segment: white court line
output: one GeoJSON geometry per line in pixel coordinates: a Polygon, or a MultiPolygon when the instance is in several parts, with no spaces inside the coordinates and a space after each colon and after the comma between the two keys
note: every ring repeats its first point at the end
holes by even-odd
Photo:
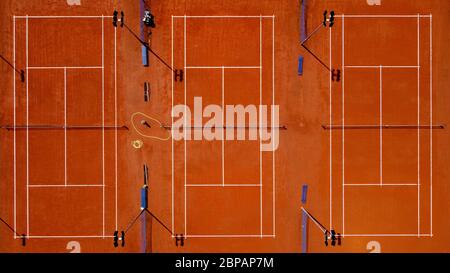
{"type": "Polygon", "coordinates": [[[382,183],[384,184],[378,183],[347,183],[342,185],[347,186],[376,186],[380,187],[389,186],[417,186],[417,183],[403,183],[405,184],[399,183],[382,183]]]}
{"type": "MultiPolygon", "coordinates": [[[[187,54],[186,43],[187,36],[185,33],[184,38],[185,38],[184,45],[185,48],[184,53],[185,62],[184,69],[223,69],[221,70],[230,69],[260,69],[260,74],[262,74],[262,66],[192,66],[186,66],[186,58],[187,54]]],[[[172,230],[174,231],[175,224],[174,213],[174,150],[173,143],[172,142],[172,230]]],[[[173,69],[174,54],[173,49],[174,51],[174,18],[183,18],[184,22],[185,32],[186,30],[186,18],[190,18],[190,16],[172,16],[172,63],[172,67],[173,69]]],[[[186,211],[187,205],[187,197],[186,188],[190,186],[195,186],[197,185],[187,184],[186,181],[186,167],[185,169],[185,183],[184,187],[185,193],[185,234],[184,234],[186,238],[191,236],[187,234],[187,221],[186,219],[187,215],[186,211]]],[[[261,218],[260,220],[261,234],[255,237],[265,237],[266,235],[262,234],[262,190],[260,193],[261,200],[260,204],[261,210],[261,218]]],[[[273,216],[274,234],[275,230],[275,199],[273,201],[273,216]]],[[[173,82],[174,76],[172,73],[172,106],[174,102],[174,89],[173,82]]],[[[275,100],[274,98],[275,94],[274,80],[273,82],[273,103],[275,100]]],[[[273,151],[273,167],[275,167],[275,155],[273,151]]],[[[273,193],[274,199],[275,197],[275,180],[273,180],[274,189],[273,193]]],[[[186,76],[185,79],[185,102],[186,100],[186,76]]],[[[254,185],[262,187],[262,176],[260,177],[261,185],[254,185]]],[[[261,88],[262,92],[262,77],[260,75],[261,88]]],[[[262,26],[260,27],[260,36],[262,36],[262,26]]],[[[185,165],[186,163],[186,155],[187,151],[185,147],[185,165]]],[[[260,61],[262,64],[262,54],[260,54],[260,61]]],[[[208,237],[213,237],[216,235],[205,235],[208,237]]],[[[274,61],[274,52],[275,50],[273,46],[273,59],[274,61]]],[[[262,104],[262,93],[260,97],[260,101],[262,104]]],[[[261,18],[265,16],[257,16],[255,18],[261,18]]],[[[224,183],[216,185],[219,186],[223,186],[224,183]]],[[[271,233],[270,237],[274,237],[275,235],[271,233]]],[[[262,53],[262,45],[259,47],[261,48],[260,53],[262,53]]],[[[274,18],[276,16],[269,16],[270,18],[274,18]]],[[[210,186],[215,186],[216,184],[210,184],[210,186]]],[[[263,21],[260,19],[260,25],[262,25],[261,21],[263,21]]],[[[274,68],[273,70],[273,79],[274,77],[274,68]]],[[[273,173],[273,177],[275,178],[275,173],[273,173]]],[[[230,186],[238,186],[232,184],[230,186]]],[[[273,44],[275,44],[274,39],[273,40],[273,44]]],[[[275,66],[273,61],[273,68],[275,66]]],[[[262,42],[260,40],[260,45],[262,42]]],[[[262,40],[262,37],[259,38],[262,40]]],[[[226,183],[225,186],[228,186],[226,183]]],[[[273,30],[274,32],[274,25],[273,30]]],[[[186,143],[186,137],[185,140],[186,143]]]]}
{"type": "Polygon", "coordinates": [[[383,185],[383,111],[382,82],[382,71],[383,67],[381,64],[379,67],[379,101],[380,99],[379,108],[379,120],[380,118],[379,125],[379,142],[380,148],[379,146],[380,152],[379,150],[380,162],[379,169],[380,175],[380,184],[383,185]]]}
{"type": "MultiPolygon", "coordinates": [[[[417,18],[418,16],[417,14],[413,15],[406,14],[400,15],[402,14],[396,15],[363,15],[347,14],[345,14],[340,15],[335,15],[336,18],[339,18],[344,16],[347,18],[417,18]]],[[[430,17],[430,15],[419,15],[419,17],[430,17]]]]}
{"type": "MultiPolygon", "coordinates": [[[[273,17],[272,20],[272,120],[276,119],[275,118],[273,108],[274,110],[275,104],[275,50],[275,17],[273,17]]],[[[273,141],[272,163],[272,197],[272,208],[273,206],[272,214],[273,234],[275,237],[276,231],[276,222],[275,208],[276,210],[275,201],[275,192],[276,188],[275,175],[275,144],[273,141]]]]}
{"type": "MultiPolygon", "coordinates": [[[[225,168],[224,147],[225,135],[225,130],[221,130],[222,132],[222,142],[221,140],[222,155],[221,160],[222,158],[222,186],[225,186],[225,168]]],[[[225,97],[224,99],[225,93],[225,70],[223,66],[221,71],[222,73],[222,109],[225,109],[225,97]]],[[[224,112],[226,111],[222,111],[222,126],[225,126],[225,116],[224,112]]]]}
{"type": "MultiPolygon", "coordinates": [[[[330,194],[329,199],[329,224],[330,230],[333,228],[332,223],[333,218],[332,211],[332,130],[330,130],[329,133],[329,186],[329,190],[330,194]]],[[[332,81],[332,73],[330,69],[329,76],[329,121],[330,127],[332,124],[332,85],[331,87],[332,81]]],[[[329,28],[329,66],[331,70],[332,60],[332,51],[331,32],[331,28],[329,28]]]]}
{"type": "Polygon", "coordinates": [[[263,185],[259,184],[232,184],[228,183],[224,184],[223,183],[221,184],[186,184],[186,187],[260,187],[263,185]]]}
{"type": "MultiPolygon", "coordinates": [[[[417,56],[417,65],[411,66],[382,66],[384,68],[412,68],[417,69],[418,93],[418,120],[417,124],[419,128],[420,126],[420,56],[420,18],[425,17],[430,17],[430,125],[430,170],[432,169],[432,137],[431,139],[432,132],[431,128],[432,124],[432,69],[432,46],[431,42],[432,38],[431,24],[432,18],[431,14],[426,16],[417,15],[401,16],[396,17],[409,17],[417,19],[417,31],[418,35],[417,44],[418,51],[417,56]]],[[[420,234],[420,180],[416,183],[401,184],[395,183],[383,183],[383,186],[409,186],[418,187],[418,232],[413,234],[347,234],[344,236],[388,236],[392,237],[399,236],[419,237],[424,236],[432,236],[432,176],[432,172],[430,171],[430,234],[420,234]]],[[[420,128],[418,130],[418,178],[420,178],[420,128]]],[[[380,66],[344,66],[348,68],[376,68],[380,66]]],[[[368,186],[368,184],[345,184],[345,186],[368,186]]],[[[390,17],[388,16],[349,16],[352,17],[390,17]]],[[[369,186],[382,186],[379,184],[369,184],[369,186]]],[[[348,14],[344,16],[348,17],[348,14]]],[[[340,17],[345,17],[343,16],[337,16],[340,17]]]]}
{"type": "MultiPolygon", "coordinates": [[[[417,236],[420,237],[420,130],[418,127],[417,132],[417,151],[418,155],[417,170],[417,175],[418,181],[417,190],[418,194],[417,198],[418,210],[418,219],[417,236]]],[[[417,86],[418,84],[417,93],[417,125],[420,125],[420,69],[421,68],[417,69],[417,86]]],[[[418,13],[417,18],[417,66],[420,66],[420,17],[418,13]]]]}
{"type": "MultiPolygon", "coordinates": [[[[413,234],[397,234],[393,233],[391,234],[347,234],[344,236],[351,237],[417,237],[418,235],[417,233],[413,234]]],[[[431,237],[431,234],[419,234],[420,236],[425,237],[431,237]]]]}
{"type": "MultiPolygon", "coordinates": [[[[66,94],[67,76],[67,69],[103,69],[102,84],[103,94],[104,96],[104,18],[113,17],[111,16],[99,16],[94,18],[102,18],[102,66],[80,66],[44,67],[36,66],[32,67],[28,66],[28,24],[29,18],[93,18],[95,17],[77,16],[65,16],[61,17],[55,16],[48,17],[22,16],[14,16],[13,26],[14,26],[13,32],[14,40],[14,67],[15,65],[15,18],[26,18],[26,75],[27,79],[26,88],[27,99],[26,104],[27,111],[26,118],[28,127],[29,115],[28,105],[29,106],[28,96],[29,92],[28,81],[28,70],[47,69],[60,69],[64,70],[65,78],[65,92],[66,94]]],[[[30,208],[29,201],[29,188],[48,187],[59,187],[59,185],[30,185],[29,178],[29,132],[27,127],[26,133],[27,135],[27,206],[27,234],[29,234],[30,227],[29,212],[30,208]]],[[[16,133],[14,130],[14,177],[15,181],[14,190],[14,224],[15,230],[17,226],[16,215],[16,165],[17,161],[16,156],[16,133]]],[[[105,236],[103,227],[103,236],[27,236],[27,238],[71,238],[96,237],[100,238],[113,237],[111,236],[105,236]]],[[[103,187],[104,192],[104,181],[102,185],[61,185],[63,187],[103,187]]],[[[14,75],[14,126],[16,126],[16,113],[15,74],[14,75]]],[[[65,93],[65,108],[67,102],[65,93]]],[[[68,176],[65,172],[65,182],[68,176]]],[[[105,218],[105,209],[103,212],[103,218],[105,218]]],[[[102,103],[104,109],[104,100],[102,103]]],[[[66,121],[66,114],[65,112],[65,123],[66,121]]],[[[104,110],[102,114],[104,118],[104,110]]],[[[106,201],[103,198],[103,203],[106,201]]],[[[115,42],[115,48],[116,46],[116,40],[115,42]]],[[[17,238],[16,234],[14,237],[17,238]]],[[[104,158],[104,151],[103,156],[104,158]]],[[[66,154],[65,159],[66,161],[66,154]]]]}
{"type": "Polygon", "coordinates": [[[48,185],[42,184],[35,184],[33,185],[28,185],[29,188],[47,188],[70,187],[103,187],[103,185],[101,184],[77,184],[61,185],[53,184],[55,185],[47,184],[48,185]]]}
{"type": "Polygon", "coordinates": [[[118,230],[118,132],[117,127],[118,123],[118,119],[117,90],[117,28],[114,28],[114,92],[115,114],[115,118],[114,116],[115,121],[114,121],[116,129],[115,130],[115,230],[118,230]]]}
{"type": "MultiPolygon", "coordinates": [[[[430,129],[430,232],[432,237],[433,235],[433,182],[433,155],[432,157],[433,151],[433,130],[430,129]]],[[[429,59],[430,57],[430,87],[429,85],[430,91],[429,99],[430,101],[430,126],[432,125],[433,119],[433,115],[432,82],[433,79],[432,74],[432,16],[430,13],[430,30],[429,28],[430,34],[429,40],[430,46],[430,53],[429,59]]]]}
{"type": "Polygon", "coordinates": [[[276,236],[273,234],[269,234],[271,235],[266,234],[262,234],[254,235],[256,234],[241,235],[237,234],[235,235],[219,234],[215,234],[213,235],[187,235],[183,237],[188,238],[259,238],[263,237],[265,238],[269,237],[273,238],[276,236]]]}
{"type": "Polygon", "coordinates": [[[261,69],[261,66],[187,66],[184,68],[189,69],[261,69]]]}
{"type": "Polygon", "coordinates": [[[102,182],[103,186],[102,195],[102,233],[104,237],[105,235],[105,129],[104,131],[105,119],[104,110],[105,110],[104,106],[105,94],[104,66],[104,19],[102,16],[102,182]]]}
{"type": "MultiPolygon", "coordinates": [[[[372,68],[376,69],[380,68],[380,65],[346,65],[345,68],[372,68]]],[[[420,67],[416,65],[412,66],[398,65],[399,66],[391,65],[383,65],[383,68],[418,68],[420,67]]]]}
{"type": "MultiPolygon", "coordinates": [[[[16,172],[17,171],[16,164],[17,160],[16,159],[16,130],[14,130],[13,135],[14,138],[13,143],[13,160],[14,158],[13,180],[14,186],[13,184],[14,198],[13,202],[14,210],[14,230],[17,230],[17,219],[16,212],[17,208],[16,193],[16,177],[17,179],[16,172]]],[[[15,128],[16,126],[16,72],[17,71],[13,70],[13,122],[15,128]]],[[[13,64],[15,68],[16,66],[16,37],[15,30],[16,26],[15,15],[13,18],[13,64]]],[[[14,233],[14,239],[18,238],[17,237],[16,233],[14,233]]]]}
{"type": "Polygon", "coordinates": [[[67,19],[82,18],[89,19],[87,18],[98,19],[107,18],[111,18],[114,16],[107,16],[103,15],[97,16],[34,16],[26,15],[24,16],[15,16],[15,18],[20,19],[28,19],[26,18],[35,19],[67,19]]]}
{"type": "Polygon", "coordinates": [[[67,70],[68,69],[64,68],[64,183],[66,187],[68,183],[67,182],[67,70]]]}
{"type": "Polygon", "coordinates": [[[93,235],[47,235],[49,236],[43,235],[34,235],[30,236],[26,236],[26,238],[31,239],[43,239],[60,238],[114,238],[114,236],[93,235]]]}
{"type": "Polygon", "coordinates": [[[26,132],[26,186],[27,184],[26,193],[26,200],[27,198],[26,204],[27,218],[26,222],[27,228],[26,234],[28,235],[30,233],[29,212],[29,157],[29,131],[28,127],[29,123],[29,83],[28,62],[28,42],[29,44],[28,37],[28,18],[26,18],[26,65],[27,69],[26,76],[26,123],[27,127],[26,132]]]}
{"type": "MultiPolygon", "coordinates": [[[[184,129],[184,236],[187,236],[187,191],[186,187],[187,181],[187,150],[186,152],[187,146],[186,140],[187,138],[187,131],[188,130],[184,129]]],[[[186,19],[186,15],[184,15],[184,65],[184,69],[186,66],[186,55],[187,57],[186,51],[187,47],[186,45],[187,37],[186,39],[187,32],[186,19]]],[[[185,110],[187,113],[187,85],[186,81],[187,75],[187,70],[185,68],[184,86],[184,98],[185,110]]],[[[187,124],[187,116],[185,116],[185,124],[187,124]]]]}
{"type": "Polygon", "coordinates": [[[342,80],[341,78],[342,84],[342,123],[344,127],[342,129],[342,234],[344,238],[345,236],[345,181],[345,87],[344,83],[345,75],[345,51],[344,53],[345,45],[345,18],[346,17],[342,16],[342,49],[341,47],[342,53],[342,80]]]}
{"type": "Polygon", "coordinates": [[[188,15],[180,16],[182,15],[178,16],[171,16],[174,18],[217,18],[256,18],[254,19],[263,18],[274,18],[274,15],[188,15]]]}
{"type": "MultiPolygon", "coordinates": [[[[349,128],[352,129],[351,127],[357,127],[358,129],[362,128],[366,128],[373,129],[373,128],[377,129],[381,125],[377,124],[348,124],[348,123],[343,125],[341,124],[335,124],[331,126],[330,125],[326,125],[328,130],[335,129],[343,129],[343,127],[349,128]]],[[[388,124],[384,123],[383,125],[382,123],[383,128],[391,129],[395,129],[403,127],[407,127],[403,129],[416,129],[417,125],[416,123],[412,124],[388,124]]],[[[418,126],[422,129],[429,129],[430,125],[428,123],[426,124],[421,124],[418,126]]],[[[444,126],[445,125],[438,124],[436,125],[432,125],[432,127],[440,129],[440,126],[444,126]]],[[[357,128],[352,128],[355,129],[357,128]]]]}
{"type": "MultiPolygon", "coordinates": [[[[260,142],[260,156],[259,160],[260,180],[260,185],[261,183],[260,192],[260,233],[262,237],[263,231],[263,203],[262,188],[263,184],[262,177],[262,148],[261,150],[262,142],[262,130],[259,130],[260,142]]],[[[259,28],[260,34],[260,65],[260,96],[260,104],[259,109],[260,117],[262,116],[262,63],[262,19],[260,16],[260,24],[259,28]]],[[[261,128],[263,127],[262,123],[262,119],[261,117],[259,123],[261,128]]]]}
{"type": "Polygon", "coordinates": [[[101,69],[104,67],[102,66],[30,66],[32,67],[28,67],[28,69],[33,70],[43,70],[60,69],[101,69]]]}
{"type": "MultiPolygon", "coordinates": [[[[171,228],[172,234],[175,234],[174,223],[174,139],[175,138],[171,137],[171,158],[172,162],[171,169],[172,178],[171,176],[172,190],[171,208],[172,214],[172,224],[171,228]]],[[[172,70],[174,69],[174,28],[173,23],[174,25],[174,18],[172,14],[171,21],[171,66],[172,70]]],[[[171,76],[171,109],[173,109],[174,103],[174,83],[173,85],[174,77],[174,72],[172,71],[171,76]]],[[[171,112],[171,124],[175,123],[174,122],[174,118],[171,112]]]]}

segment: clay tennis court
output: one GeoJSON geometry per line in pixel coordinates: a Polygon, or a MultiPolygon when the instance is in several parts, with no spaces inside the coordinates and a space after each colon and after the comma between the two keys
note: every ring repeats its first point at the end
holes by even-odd
{"type": "Polygon", "coordinates": [[[64,0],[44,4],[34,0],[25,2],[5,1],[0,4],[2,35],[0,143],[0,252],[9,252],[420,252],[448,252],[448,171],[446,164],[449,150],[446,64],[449,59],[445,29],[449,4],[444,1],[381,1],[381,5],[369,5],[366,0],[338,1],[207,1],[203,0],[181,1],[102,1],[70,5],[64,0]],[[145,28],[145,40],[148,44],[148,66],[143,66],[141,8],[150,9],[155,18],[155,28],[145,28]],[[239,117],[225,111],[241,107],[246,110],[242,126],[236,123],[239,117]],[[125,12],[124,26],[114,26],[114,10],[125,12]],[[144,99],[144,82],[150,86],[148,99],[144,99]],[[302,75],[298,73],[298,58],[303,56],[302,75]],[[338,240],[327,235],[335,232],[338,240]]]}

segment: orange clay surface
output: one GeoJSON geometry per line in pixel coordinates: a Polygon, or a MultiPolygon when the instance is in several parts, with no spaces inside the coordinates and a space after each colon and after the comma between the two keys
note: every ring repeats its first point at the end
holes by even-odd
{"type": "Polygon", "coordinates": [[[308,226],[308,252],[369,252],[368,245],[379,244],[382,252],[448,252],[450,243],[448,206],[450,199],[448,128],[430,130],[413,126],[449,123],[448,62],[448,1],[382,1],[381,6],[368,6],[365,0],[307,1],[307,29],[310,34],[322,21],[323,10],[334,10],[337,16],[333,28],[323,27],[304,45],[325,64],[341,73],[341,81],[331,81],[330,72],[300,45],[299,1],[291,0],[184,0],[148,1],[156,21],[149,43],[155,54],[149,56],[150,68],[141,66],[141,46],[131,32],[140,35],[139,1],[81,1],[81,6],[70,6],[63,0],[41,1],[19,1],[5,0],[0,2],[1,56],[20,70],[26,70],[26,81],[22,82],[5,60],[0,62],[0,125],[32,125],[103,126],[127,126],[128,130],[101,129],[79,130],[0,130],[0,216],[20,234],[28,236],[25,247],[4,224],[0,223],[0,252],[69,252],[68,242],[79,242],[82,252],[140,252],[142,239],[139,220],[127,233],[125,247],[114,248],[112,236],[115,230],[123,231],[140,211],[140,190],[143,184],[142,164],[149,166],[149,209],[173,234],[147,216],[147,252],[301,252],[301,206],[305,208],[324,226],[344,236],[340,246],[324,247],[322,231],[310,220],[308,226]],[[275,152],[259,152],[259,140],[209,140],[166,141],[147,138],[141,134],[166,138],[169,132],[159,125],[171,126],[171,105],[186,104],[193,109],[194,97],[202,97],[203,105],[280,105],[280,117],[280,144],[275,152]],[[124,11],[127,28],[113,28],[110,17],[114,9],[124,11]],[[177,69],[198,66],[215,68],[186,68],[183,82],[173,82],[173,74],[160,60],[177,69]],[[353,14],[392,15],[422,15],[426,16],[364,18],[340,16],[353,14]],[[38,18],[12,17],[25,16],[101,16],[97,18],[38,18]],[[184,15],[218,16],[257,16],[246,18],[183,18],[184,15]],[[147,80],[151,86],[150,102],[143,101],[143,84],[147,80]],[[304,75],[297,76],[297,58],[304,55],[304,75]],[[371,125],[369,129],[328,128],[343,125],[371,125]],[[373,128],[380,125],[409,125],[401,130],[373,128]],[[308,184],[307,204],[301,204],[302,184],[308,184]],[[184,247],[175,246],[175,234],[185,235],[184,247]],[[144,142],[142,149],[134,149],[131,144],[136,139],[144,142]],[[133,119],[137,130],[132,127],[132,114],[142,112],[133,119]],[[150,129],[139,122],[144,119],[150,124],[150,129]],[[258,67],[249,69],[233,68],[239,66],[258,67]]]}

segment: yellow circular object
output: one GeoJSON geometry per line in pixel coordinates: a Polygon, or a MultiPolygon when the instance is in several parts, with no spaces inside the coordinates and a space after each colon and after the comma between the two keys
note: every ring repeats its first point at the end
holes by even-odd
{"type": "Polygon", "coordinates": [[[144,143],[140,140],[135,140],[133,141],[132,142],[132,146],[137,149],[138,149],[142,148],[143,144],[144,143]]]}

